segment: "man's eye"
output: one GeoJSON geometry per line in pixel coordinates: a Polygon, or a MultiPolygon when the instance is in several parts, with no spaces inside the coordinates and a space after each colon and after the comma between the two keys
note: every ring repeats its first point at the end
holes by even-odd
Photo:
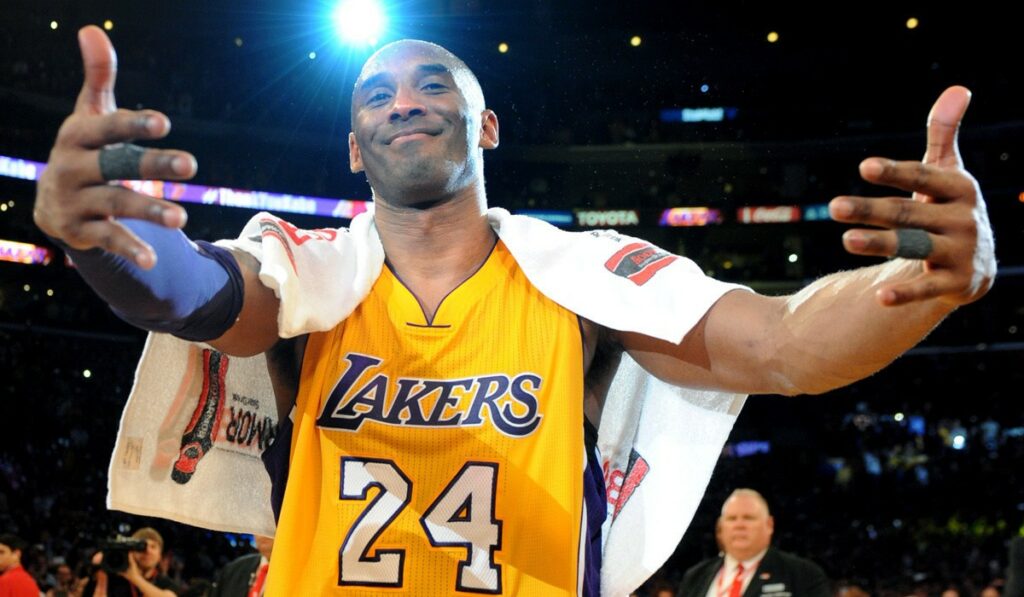
{"type": "Polygon", "coordinates": [[[379,92],[369,96],[366,101],[367,104],[372,104],[381,102],[385,101],[389,98],[389,94],[385,92],[379,92]]]}
{"type": "Polygon", "coordinates": [[[448,89],[445,85],[438,83],[426,83],[422,88],[423,90],[433,92],[437,92],[442,91],[448,89]]]}

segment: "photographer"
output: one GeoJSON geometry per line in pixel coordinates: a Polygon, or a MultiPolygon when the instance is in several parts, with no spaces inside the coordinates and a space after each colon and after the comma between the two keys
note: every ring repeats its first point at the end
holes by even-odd
{"type": "Polygon", "coordinates": [[[180,593],[180,589],[175,582],[165,575],[159,573],[157,566],[162,558],[164,545],[163,538],[155,529],[144,527],[134,532],[130,538],[145,541],[145,549],[136,550],[110,544],[106,546],[107,552],[98,552],[93,558],[93,564],[99,566],[83,592],[83,597],[156,597],[175,597],[180,593]]]}

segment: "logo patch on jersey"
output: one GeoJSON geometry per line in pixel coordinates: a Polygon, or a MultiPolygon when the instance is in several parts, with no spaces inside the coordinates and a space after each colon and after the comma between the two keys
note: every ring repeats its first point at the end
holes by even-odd
{"type": "Polygon", "coordinates": [[[387,425],[419,427],[472,427],[490,424],[501,433],[514,437],[526,437],[536,430],[542,420],[537,395],[544,380],[530,372],[512,376],[500,374],[485,375],[449,380],[402,378],[393,379],[381,371],[382,359],[362,354],[350,353],[343,358],[350,364],[327,398],[317,421],[319,427],[356,432],[367,420],[387,425]]]}
{"type": "Polygon", "coordinates": [[[643,457],[635,450],[631,450],[629,462],[625,471],[617,469],[608,471],[609,462],[605,462],[605,470],[607,493],[607,501],[609,513],[614,520],[641,483],[650,469],[649,465],[643,457]]]}
{"type": "Polygon", "coordinates": [[[605,262],[605,268],[617,275],[628,279],[640,286],[646,283],[660,270],[675,261],[678,257],[647,243],[636,242],[626,245],[605,262]]]}

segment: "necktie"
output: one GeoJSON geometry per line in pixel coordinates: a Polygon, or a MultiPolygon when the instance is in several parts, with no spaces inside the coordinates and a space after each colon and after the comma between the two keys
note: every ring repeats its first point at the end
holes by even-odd
{"type": "Polygon", "coordinates": [[[263,594],[263,587],[269,566],[269,563],[263,563],[258,570],[256,577],[248,593],[248,597],[261,597],[263,594]]]}
{"type": "Polygon", "coordinates": [[[727,597],[741,597],[742,592],[743,578],[742,576],[744,571],[742,563],[737,563],[736,572],[727,597]]]}

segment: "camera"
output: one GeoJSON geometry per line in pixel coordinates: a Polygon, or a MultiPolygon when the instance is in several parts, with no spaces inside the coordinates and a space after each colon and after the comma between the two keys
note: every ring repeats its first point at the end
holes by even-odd
{"type": "Polygon", "coordinates": [[[101,564],[102,568],[109,573],[117,574],[128,570],[128,562],[129,552],[144,552],[147,548],[147,542],[142,539],[136,539],[120,536],[103,541],[100,546],[103,556],[101,564]]]}

